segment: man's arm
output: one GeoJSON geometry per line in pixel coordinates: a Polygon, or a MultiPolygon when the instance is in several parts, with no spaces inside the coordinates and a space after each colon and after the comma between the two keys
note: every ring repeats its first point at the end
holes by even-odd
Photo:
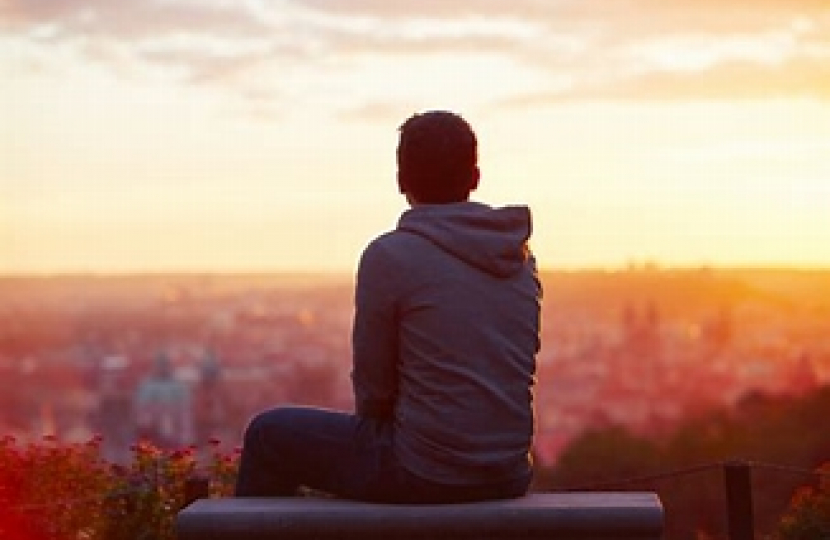
{"type": "Polygon", "coordinates": [[[394,286],[397,276],[389,256],[377,242],[372,242],[363,253],[358,269],[355,296],[355,310],[352,337],[353,361],[352,379],[355,399],[356,413],[361,416],[385,420],[393,417],[397,390],[398,322],[394,286]]]}

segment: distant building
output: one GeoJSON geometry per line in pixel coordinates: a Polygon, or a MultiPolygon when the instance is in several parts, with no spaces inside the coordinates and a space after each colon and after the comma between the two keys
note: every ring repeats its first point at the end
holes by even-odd
{"type": "Polygon", "coordinates": [[[101,435],[102,439],[101,453],[104,458],[113,462],[123,462],[129,459],[129,446],[135,441],[135,427],[132,421],[133,415],[133,404],[130,394],[126,389],[126,373],[130,363],[127,357],[119,355],[105,356],[98,365],[96,374],[98,403],[91,422],[93,431],[101,435]]]}
{"type": "Polygon", "coordinates": [[[162,448],[174,448],[188,445],[194,443],[193,428],[193,415],[190,389],[187,384],[174,378],[171,363],[167,355],[162,353],[156,359],[153,372],[138,384],[134,400],[134,411],[138,437],[162,448]]]}
{"type": "Polygon", "coordinates": [[[227,414],[224,387],[222,379],[223,372],[220,360],[214,352],[208,350],[199,367],[199,376],[194,387],[193,412],[196,442],[202,444],[213,438],[222,438],[227,425],[227,414]]]}
{"type": "Polygon", "coordinates": [[[644,304],[640,313],[629,302],[624,305],[621,316],[621,323],[623,338],[622,347],[631,354],[643,357],[653,357],[658,354],[661,344],[661,331],[662,321],[658,306],[653,301],[649,301],[644,304]]]}

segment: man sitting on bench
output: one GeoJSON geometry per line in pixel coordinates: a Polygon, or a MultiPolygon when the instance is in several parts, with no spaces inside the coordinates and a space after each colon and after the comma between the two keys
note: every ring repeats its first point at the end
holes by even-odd
{"type": "Polygon", "coordinates": [[[468,200],[479,181],[476,136],[467,122],[455,114],[441,110],[414,115],[401,126],[397,155],[397,185],[411,207],[401,215],[396,229],[373,240],[362,254],[357,273],[352,341],[355,414],[298,406],[275,408],[257,415],[246,429],[236,490],[236,496],[292,496],[302,486],[344,498],[388,503],[449,503],[520,497],[527,492],[532,477],[530,451],[534,430],[533,391],[539,345],[541,284],[527,242],[531,232],[530,212],[526,206],[493,207],[468,200]]]}

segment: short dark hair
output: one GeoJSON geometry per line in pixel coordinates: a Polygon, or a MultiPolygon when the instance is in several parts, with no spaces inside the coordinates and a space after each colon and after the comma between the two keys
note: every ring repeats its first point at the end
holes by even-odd
{"type": "Polygon", "coordinates": [[[477,139],[470,125],[457,114],[445,111],[430,111],[413,115],[400,126],[400,138],[397,150],[398,180],[401,191],[410,194],[420,203],[444,203],[459,202],[467,199],[477,180],[477,139]]]}

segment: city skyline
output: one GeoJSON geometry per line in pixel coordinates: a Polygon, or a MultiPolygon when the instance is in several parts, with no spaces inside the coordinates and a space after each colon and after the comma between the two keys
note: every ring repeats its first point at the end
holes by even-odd
{"type": "Polygon", "coordinates": [[[749,2],[588,0],[554,2],[358,1],[290,0],[245,2],[165,0],[31,2],[0,0],[0,217],[0,273],[223,271],[352,271],[363,245],[393,225],[406,204],[396,190],[394,154],[398,125],[413,112],[437,108],[456,110],[469,120],[479,136],[482,184],[474,199],[495,204],[529,204],[534,212],[533,248],[542,268],[622,266],[631,261],[674,265],[830,267],[830,160],[830,6],[819,0],[749,2]]]}

